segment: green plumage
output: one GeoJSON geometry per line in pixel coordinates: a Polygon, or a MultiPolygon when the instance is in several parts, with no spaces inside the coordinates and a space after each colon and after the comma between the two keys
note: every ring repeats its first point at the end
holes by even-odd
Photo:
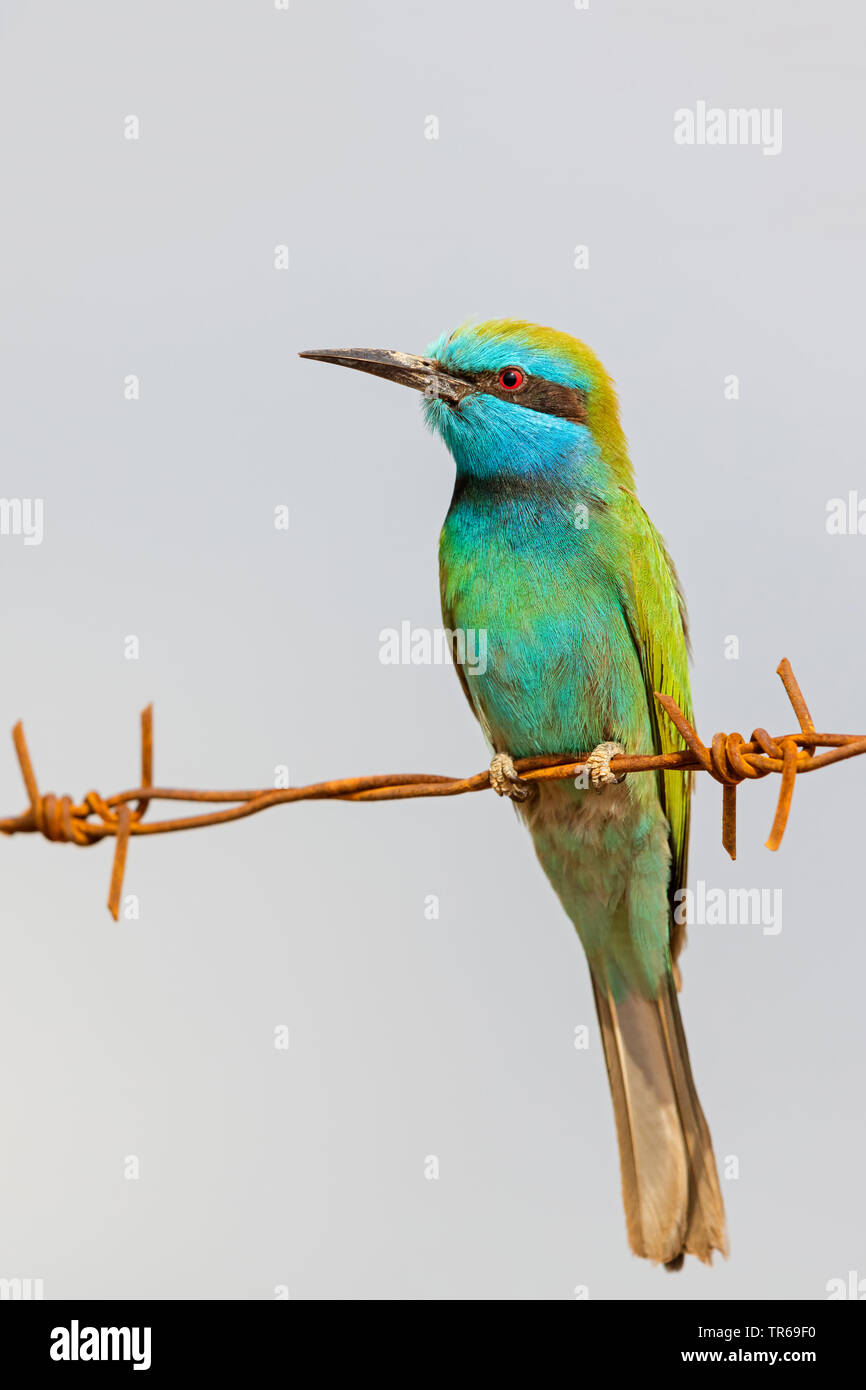
{"type": "MultiPolygon", "coordinates": [[[[493,750],[517,756],[587,750],[607,740],[620,743],[631,752],[667,751],[683,745],[652,699],[654,689],[672,695],[687,713],[690,706],[684,617],[676,577],[661,539],[637,501],[612,385],[589,350],[569,338],[522,325],[480,326],[472,331],[475,358],[459,334],[429,352],[446,366],[473,360],[483,366],[492,341],[498,361],[527,360],[526,340],[548,357],[566,342],[564,362],[591,397],[587,426],[550,428],[549,417],[492,400],[483,423],[486,456],[479,458],[477,422],[456,420],[436,401],[427,411],[456,456],[458,482],[439,545],[442,606],[445,628],[487,631],[488,665],[484,675],[459,675],[493,750]]],[[[583,854],[576,823],[586,811],[597,821],[596,792],[551,785],[527,813],[540,859],[577,928],[590,960],[606,971],[615,991],[631,988],[652,995],[667,971],[670,916],[663,903],[684,881],[688,830],[688,779],[677,773],[631,779],[623,797],[630,811],[593,830],[583,854]],[[595,863],[598,845],[613,863],[642,848],[621,888],[634,897],[629,927],[610,932],[611,874],[601,886],[595,863]]]]}
{"type": "Polygon", "coordinates": [[[494,755],[490,779],[501,793],[520,791],[502,772],[502,758],[593,751],[593,782],[543,781],[520,806],[541,864],[575,927],[589,963],[615,1112],[629,1240],[635,1252],[678,1269],[686,1252],[705,1260],[726,1247],[724,1215],[710,1138],[692,1078],[673,977],[684,930],[673,923],[673,896],[686,878],[690,779],[679,772],[632,775],[616,786],[604,764],[612,743],[637,754],[677,750],[682,742],[652,698],[655,690],[670,695],[691,719],[684,609],[675,573],[661,538],[639,504],[613,385],[592,351],[565,334],[512,319],[464,326],[432,344],[423,358],[376,350],[321,351],[312,355],[423,389],[426,423],[443,438],[456,463],[456,484],[439,545],[443,621],[450,632],[487,632],[487,666],[457,667],[461,683],[494,755]]]}
{"type": "MultiPolygon", "coordinates": [[[[634,753],[667,752],[683,745],[653,699],[655,690],[672,696],[691,718],[685,614],[676,574],[661,538],[638,502],[612,384],[589,348],[553,331],[508,321],[465,328],[427,350],[437,365],[487,387],[456,407],[435,398],[426,402],[427,421],[443,436],[455,459],[458,479],[439,545],[443,620],[448,630],[487,630],[488,663],[483,673],[458,670],[464,690],[494,753],[514,756],[582,752],[613,742],[634,753]],[[535,394],[524,409],[496,389],[512,379],[535,394]],[[572,403],[559,392],[561,385],[575,393],[572,403]]],[[[673,900],[686,877],[690,779],[678,772],[628,777],[621,786],[543,782],[521,807],[542,866],[577,931],[589,962],[615,1110],[629,1239],[636,1252],[678,1269],[689,1251],[708,1261],[714,1249],[726,1250],[724,1215],[709,1133],[694,1086],[676,997],[674,967],[684,930],[674,924],[673,900]]]]}

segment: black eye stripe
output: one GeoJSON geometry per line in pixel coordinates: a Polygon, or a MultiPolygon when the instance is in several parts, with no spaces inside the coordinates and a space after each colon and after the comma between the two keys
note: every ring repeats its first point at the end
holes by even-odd
{"type": "Polygon", "coordinates": [[[508,390],[499,383],[499,375],[502,369],[490,372],[460,372],[448,367],[442,368],[449,374],[467,382],[478,390],[517,406],[552,415],[578,423],[585,423],[587,416],[586,393],[579,388],[572,387],[530,374],[516,364],[508,364],[516,370],[524,371],[525,380],[518,390],[508,390]]]}

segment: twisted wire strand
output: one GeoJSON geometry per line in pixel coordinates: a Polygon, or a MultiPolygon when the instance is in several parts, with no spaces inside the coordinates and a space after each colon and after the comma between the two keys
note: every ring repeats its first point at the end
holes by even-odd
{"type": "MultiPolygon", "coordinates": [[[[69,797],[40,792],[21,722],[13,728],[13,741],[29,803],[22,815],[0,818],[0,834],[39,833],[50,841],[89,846],[112,836],[116,842],[107,905],[114,919],[118,919],[130,838],[169,833],[233,822],[276,806],[311,800],[378,801],[461,795],[490,788],[488,770],[463,779],[433,774],[391,774],[333,780],[296,788],[210,791],[153,786],[153,705],[141,712],[141,781],[139,787],[105,798],[91,789],[78,804],[69,797]],[[227,804],[224,809],[160,820],[143,820],[152,801],[227,804]]],[[[656,692],[654,697],[686,744],[684,750],[662,754],[613,756],[609,766],[615,774],[666,770],[706,772],[722,786],[722,844],[732,859],[736,859],[736,791],[743,781],[758,780],[774,772],[782,778],[767,849],[778,850],[785,832],[797,775],[866,753],[866,736],[818,733],[787,658],[777,668],[800,726],[798,732],[773,738],[763,727],[756,728],[747,742],[739,732],[717,733],[707,748],[672,697],[656,692]]],[[[514,765],[520,777],[531,784],[576,777],[583,771],[587,753],[516,759],[514,765]]]]}

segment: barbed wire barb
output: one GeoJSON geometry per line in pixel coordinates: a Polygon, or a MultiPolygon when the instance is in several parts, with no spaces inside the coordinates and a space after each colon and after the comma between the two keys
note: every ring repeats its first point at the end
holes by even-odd
{"type": "MultiPolygon", "coordinates": [[[[40,792],[21,721],[13,728],[13,741],[29,804],[21,815],[0,818],[1,834],[39,833],[51,841],[89,846],[111,837],[116,839],[107,904],[112,917],[118,921],[129,845],[132,838],[208,827],[245,818],[275,806],[314,800],[375,801],[452,796],[490,789],[488,769],[463,779],[431,774],[397,774],[339,779],[296,788],[215,791],[158,787],[153,784],[153,705],[141,711],[141,785],[106,798],[90,790],[81,802],[40,792]],[[144,821],[145,815],[155,800],[227,805],[224,809],[170,819],[144,821]]],[[[776,667],[799,723],[799,731],[774,738],[762,727],[756,728],[747,742],[740,733],[717,733],[707,748],[673,698],[657,691],[654,697],[683,740],[685,749],[663,754],[625,754],[613,756],[609,764],[614,774],[659,771],[705,771],[722,786],[722,844],[732,859],[736,858],[736,793],[740,783],[778,773],[781,781],[773,823],[766,845],[772,851],[779,849],[787,824],[797,775],[866,753],[866,736],[818,733],[789,662],[786,658],[776,667]]],[[[518,775],[530,784],[579,776],[589,752],[514,759],[518,775]]]]}

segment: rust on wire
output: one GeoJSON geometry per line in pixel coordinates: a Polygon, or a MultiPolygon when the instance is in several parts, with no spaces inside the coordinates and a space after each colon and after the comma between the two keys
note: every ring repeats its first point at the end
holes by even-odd
{"type": "MultiPolygon", "coordinates": [[[[340,779],[297,788],[213,791],[157,787],[153,785],[153,711],[150,705],[141,713],[141,782],[137,788],[105,798],[90,790],[80,803],[39,791],[21,722],[13,729],[13,741],[30,805],[20,816],[0,818],[0,834],[40,833],[48,839],[85,846],[113,836],[116,840],[108,903],[113,918],[118,919],[129,841],[137,836],[169,833],[231,822],[279,805],[311,800],[379,801],[458,795],[490,788],[488,770],[463,779],[431,774],[397,774],[340,779]],[[226,804],[225,808],[171,819],[144,821],[145,814],[153,801],[226,804]]],[[[780,774],[780,790],[767,848],[778,850],[786,827],[797,774],[866,753],[866,736],[818,733],[787,658],[777,668],[800,726],[798,733],[772,738],[764,728],[756,728],[748,742],[738,733],[716,733],[708,749],[671,696],[655,693],[655,698],[687,745],[682,751],[648,755],[614,755],[609,764],[614,773],[658,771],[705,771],[723,787],[722,844],[733,860],[736,856],[736,793],[740,782],[780,774]]],[[[521,778],[531,783],[576,777],[582,772],[587,753],[515,759],[515,767],[521,778]]]]}

